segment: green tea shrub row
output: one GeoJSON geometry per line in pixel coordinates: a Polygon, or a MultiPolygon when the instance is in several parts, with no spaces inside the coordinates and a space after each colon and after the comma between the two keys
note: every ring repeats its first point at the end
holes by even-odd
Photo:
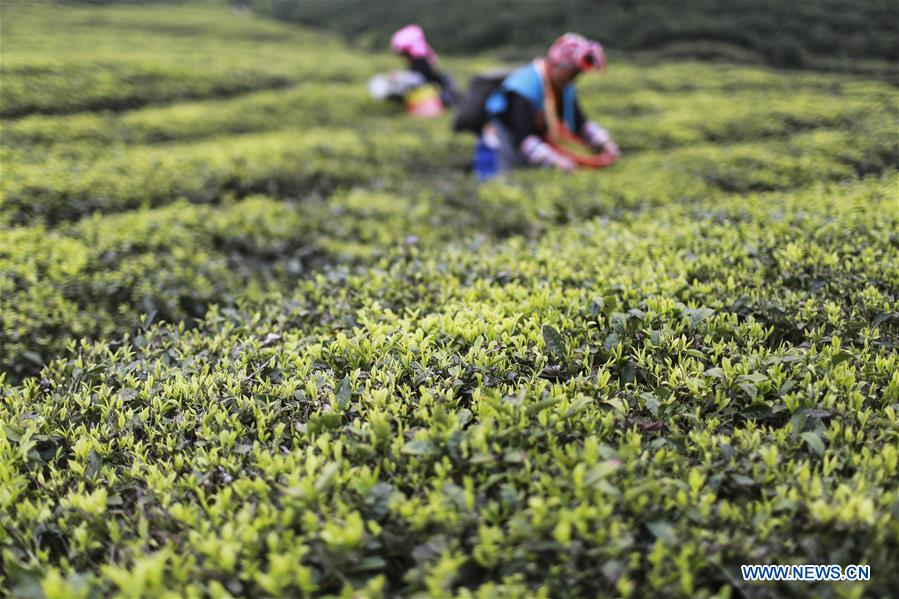
{"type": "Polygon", "coordinates": [[[584,110],[602,120],[628,150],[663,149],[684,145],[707,143],[729,144],[762,139],[781,139],[813,129],[845,129],[857,122],[871,120],[896,119],[898,115],[891,90],[885,87],[860,84],[824,94],[819,90],[800,82],[790,94],[772,96],[771,90],[742,90],[737,97],[727,90],[696,90],[679,92],[632,90],[614,94],[605,89],[602,81],[594,84],[589,92],[584,92],[584,110]]]}
{"type": "Polygon", "coordinates": [[[897,27],[899,9],[887,0],[870,0],[861,5],[843,0],[827,0],[813,4],[783,3],[767,0],[747,4],[716,0],[679,7],[664,3],[647,3],[636,5],[626,0],[609,0],[598,6],[585,0],[560,3],[541,1],[522,6],[507,0],[491,0],[476,24],[470,22],[470,9],[462,2],[443,1],[438,11],[425,6],[409,7],[360,1],[307,5],[266,0],[252,0],[251,6],[278,18],[333,29],[373,47],[385,47],[392,32],[411,21],[422,24],[436,48],[463,53],[509,47],[524,53],[544,48],[563,31],[580,31],[601,40],[608,47],[621,50],[651,50],[662,56],[669,47],[674,55],[706,57],[712,41],[722,48],[710,58],[740,58],[785,67],[836,67],[853,73],[870,61],[882,61],[884,70],[896,76],[895,64],[886,64],[899,58],[897,27]]]}
{"type": "Polygon", "coordinates": [[[759,141],[724,146],[704,143],[661,151],[636,152],[603,173],[584,171],[564,176],[548,176],[540,170],[518,174],[512,179],[485,186],[478,191],[478,209],[497,215],[496,226],[518,234],[538,233],[561,223],[578,222],[592,217],[626,218],[635,211],[648,210],[674,202],[712,202],[718,197],[757,191],[789,190],[821,181],[853,179],[860,174],[889,171],[899,165],[899,146],[895,143],[896,133],[876,122],[869,122],[861,131],[820,129],[797,134],[785,140],[759,141]]]}
{"type": "Polygon", "coordinates": [[[315,79],[320,82],[365,81],[373,65],[394,63],[379,56],[362,62],[362,54],[349,51],[328,36],[251,17],[242,18],[223,11],[221,6],[178,7],[176,16],[166,5],[151,7],[124,6],[105,8],[101,17],[85,7],[72,7],[62,12],[51,2],[13,2],[4,3],[1,29],[4,41],[3,85],[0,89],[0,115],[7,118],[37,113],[57,114],[91,110],[119,110],[179,100],[226,96],[315,79]]]}
{"type": "Polygon", "coordinates": [[[153,314],[154,318],[177,321],[203,315],[208,302],[232,303],[237,292],[250,296],[271,275],[274,265],[266,255],[277,255],[282,269],[301,269],[303,252],[315,250],[304,246],[311,234],[307,224],[298,220],[295,213],[279,202],[253,198],[226,210],[214,211],[207,207],[177,203],[157,212],[141,211],[114,218],[88,220],[66,234],[34,227],[9,231],[0,254],[3,265],[3,304],[2,349],[11,375],[32,369],[74,339],[127,331],[137,325],[139,314],[153,314]]]}
{"type": "MultiPolygon", "coordinates": [[[[81,158],[54,157],[35,164],[10,163],[5,170],[0,211],[9,223],[25,223],[39,220],[51,223],[78,218],[96,211],[117,211],[144,205],[162,205],[182,196],[196,202],[213,202],[226,193],[244,194],[259,191],[289,195],[326,191],[338,186],[377,180],[403,181],[408,173],[435,173],[466,164],[470,141],[442,134],[442,147],[434,148],[434,128],[400,132],[393,126],[362,132],[321,129],[214,139],[182,145],[125,148],[111,157],[98,159],[89,170],[81,170],[81,158]]],[[[659,152],[641,153],[608,177],[590,172],[582,177],[622,189],[622,193],[647,198],[656,192],[670,198],[671,191],[662,187],[666,178],[691,182],[694,188],[704,182],[729,192],[778,189],[807,184],[816,180],[845,178],[858,173],[877,173],[899,162],[894,127],[871,120],[856,130],[822,130],[798,134],[782,142],[756,142],[725,146],[703,144],[659,152]],[[646,188],[648,181],[660,182],[655,192],[646,188]]]]}
{"type": "MultiPolygon", "coordinates": [[[[259,310],[213,311],[196,330],[162,325],[121,341],[85,344],[20,387],[6,389],[0,406],[6,577],[12,591],[38,586],[48,599],[97,592],[183,595],[426,594],[431,596],[724,595],[739,582],[738,565],[748,562],[868,563],[879,575],[866,585],[846,583],[846,592],[886,592],[896,582],[890,566],[899,537],[895,519],[897,468],[895,437],[899,388],[894,307],[897,303],[895,175],[850,185],[814,186],[804,191],[660,207],[648,217],[556,227],[535,243],[516,238],[473,251],[466,243],[431,250],[401,249],[356,276],[326,270],[316,280],[325,292],[305,288],[281,305],[264,302],[259,310]],[[802,326],[799,336],[780,336],[778,325],[760,317],[781,312],[802,326]],[[743,308],[763,298],[776,298],[777,305],[743,308]],[[304,324],[309,319],[326,327],[316,332],[304,324]]],[[[786,584],[768,590],[786,594],[799,588],[786,584]]]]}
{"type": "MultiPolygon", "coordinates": [[[[879,136],[873,132],[860,143],[849,143],[857,136],[837,131],[819,131],[794,137],[787,145],[744,144],[722,150],[720,146],[697,146],[664,153],[643,152],[603,174],[579,173],[563,178],[537,172],[484,187],[476,191],[452,178],[452,190],[442,196],[416,199],[417,209],[406,214],[414,226],[397,226],[391,214],[406,205],[399,197],[356,194],[351,209],[341,195],[322,204],[296,183],[297,174],[284,167],[286,183],[278,186],[283,191],[298,189],[303,200],[303,221],[317,223],[316,245],[342,258],[368,260],[384,246],[411,234],[423,241],[436,235],[445,240],[449,228],[496,237],[514,234],[541,235],[560,223],[577,222],[597,216],[629,220],[629,214],[669,203],[672,197],[691,202],[710,201],[723,192],[789,188],[819,179],[854,177],[857,165],[868,164],[876,172],[888,166],[865,154],[864,144],[872,144],[879,136]],[[840,146],[850,164],[836,163],[833,149],[840,146]],[[319,211],[325,211],[328,223],[323,223],[319,211]]],[[[32,372],[41,361],[58,354],[70,340],[83,336],[118,335],[132,329],[139,313],[153,311],[170,321],[201,316],[211,302],[229,304],[242,297],[248,276],[232,277],[219,274],[209,277],[177,276],[169,285],[159,285],[152,277],[147,285],[156,299],[150,300],[137,293],[117,293],[121,286],[129,287],[133,278],[128,269],[118,269],[114,252],[96,266],[98,272],[108,268],[106,287],[112,290],[107,301],[97,302],[87,285],[95,285],[90,275],[81,286],[71,284],[69,272],[20,279],[6,309],[11,348],[8,368],[12,376],[32,372]],[[203,283],[208,279],[216,280],[213,290],[203,283]],[[42,303],[59,307],[46,313],[42,303]]],[[[136,252],[134,259],[145,265],[148,272],[192,272],[210,255],[219,256],[209,237],[197,236],[177,223],[181,206],[159,213],[178,230],[192,236],[188,252],[171,254],[164,269],[157,263],[153,253],[166,250],[166,244],[153,241],[156,229],[132,226],[146,213],[111,219],[95,218],[82,231],[103,227],[126,232],[136,252]]],[[[18,247],[8,255],[14,273],[20,260],[49,251],[72,257],[70,237],[44,233],[40,229],[15,232],[18,247]]],[[[203,179],[197,181],[197,189],[210,195],[191,196],[194,201],[219,201],[214,188],[202,189],[203,179]]],[[[384,152],[369,152],[379,164],[369,171],[372,178],[383,171],[384,152]]],[[[197,163],[208,169],[209,141],[192,148],[202,148],[197,163]]],[[[159,164],[149,163],[147,179],[160,176],[159,164]]],[[[136,166],[135,152],[120,160],[117,164],[136,166]]],[[[184,168],[183,155],[170,152],[173,165],[184,168]]],[[[272,163],[259,159],[264,177],[272,172],[272,163]]],[[[323,135],[333,152],[337,139],[330,131],[323,135]]],[[[131,169],[130,181],[136,189],[142,182],[131,169]]],[[[263,225],[255,234],[261,241],[269,229],[263,225]]],[[[210,218],[208,210],[193,212],[200,219],[210,218]]],[[[251,255],[265,250],[252,245],[247,248],[251,255]]],[[[244,188],[219,189],[219,193],[248,190],[244,188]]],[[[335,160],[333,168],[339,169],[347,160],[335,160]]],[[[97,207],[119,209],[116,202],[97,207]]],[[[96,182],[86,187],[94,194],[98,188],[96,182]]],[[[244,144],[234,148],[246,152],[245,138],[239,138],[244,144]]],[[[167,202],[176,196],[173,192],[159,201],[167,202]]],[[[277,252],[271,252],[271,261],[278,264],[277,252]]],[[[77,238],[90,237],[89,233],[78,231],[77,238]]],[[[891,144],[890,138],[879,135],[885,145],[891,144]]],[[[413,149],[423,141],[411,139],[413,149]]],[[[251,169],[248,180],[257,175],[251,169]]]]}
{"type": "Polygon", "coordinates": [[[346,177],[344,165],[360,154],[357,138],[348,132],[321,131],[296,135],[237,137],[230,140],[216,139],[178,147],[145,147],[127,148],[105,159],[99,159],[88,169],[81,169],[81,159],[57,159],[31,165],[10,165],[4,177],[3,213],[12,223],[25,223],[42,220],[53,222],[81,217],[99,210],[106,212],[137,207],[159,205],[184,197],[196,202],[211,202],[229,191],[254,190],[286,180],[307,182],[310,192],[315,178],[346,177]],[[327,152],[337,148],[344,150],[340,156],[327,152]]]}
{"type": "Polygon", "coordinates": [[[192,140],[224,135],[299,128],[343,127],[373,114],[383,116],[396,113],[393,107],[371,101],[358,84],[305,84],[288,90],[266,91],[231,99],[193,102],[126,112],[120,115],[87,113],[54,117],[36,115],[5,124],[3,142],[7,146],[33,145],[74,142],[148,144],[173,141],[192,140]]]}
{"type": "Polygon", "coordinates": [[[262,73],[227,70],[215,71],[136,62],[105,62],[87,63],[80,61],[74,64],[70,62],[31,62],[20,64],[4,65],[1,75],[4,82],[0,96],[0,116],[13,118],[34,113],[65,113],[89,110],[119,110],[175,100],[231,95],[262,88],[282,86],[286,83],[284,79],[262,73]]]}
{"type": "Polygon", "coordinates": [[[4,170],[0,211],[7,222],[15,224],[42,221],[50,223],[75,219],[96,211],[111,212],[143,206],[158,206],[182,197],[195,202],[214,202],[227,193],[242,195],[254,192],[277,193],[283,195],[304,195],[328,191],[338,186],[376,179],[378,175],[397,178],[409,171],[447,168],[446,155],[459,155],[461,140],[433,153],[423,152],[428,145],[427,131],[398,131],[395,125],[389,135],[362,136],[355,131],[323,128],[217,138],[182,145],[125,147],[118,151],[98,157],[87,170],[83,168],[84,157],[51,157],[42,162],[26,163],[11,161],[4,170]]]}
{"type": "MultiPolygon", "coordinates": [[[[642,153],[623,163],[605,178],[589,172],[563,178],[532,173],[513,182],[492,184],[467,197],[462,186],[444,198],[419,196],[413,211],[402,198],[361,193],[318,201],[302,193],[302,226],[292,232],[294,239],[310,244],[306,235],[315,232],[315,246],[347,259],[368,259],[381,248],[411,235],[423,242],[436,235],[443,240],[451,228],[493,236],[516,234],[538,236],[558,225],[600,216],[628,221],[633,213],[667,204],[671,197],[707,203],[716,197],[715,186],[727,191],[790,188],[807,180],[854,177],[853,166],[833,162],[831,148],[840,146],[840,132],[821,132],[820,159],[806,151],[794,158],[790,145],[771,161],[771,147],[691,148],[665,154],[642,153]],[[393,214],[404,210],[411,226],[398,226],[393,214]]],[[[201,316],[211,302],[230,304],[242,297],[247,280],[254,278],[255,266],[233,278],[233,265],[224,260],[214,236],[198,234],[190,225],[213,220],[211,210],[179,204],[161,212],[140,212],[117,218],[97,217],[75,228],[76,248],[70,236],[32,228],[13,230],[7,256],[12,281],[6,310],[10,373],[31,372],[42,360],[57,354],[73,338],[124,333],[132,328],[139,313],[153,311],[166,321],[201,316]],[[83,284],[75,285],[71,279],[80,277],[81,268],[33,267],[31,260],[46,253],[68,261],[81,255],[91,247],[88,272],[83,284]],[[127,243],[134,261],[145,266],[144,275],[134,275],[117,251],[108,251],[109,242],[97,243],[95,230],[115,231],[118,243],[127,243]],[[121,293],[142,276],[174,273],[172,282],[164,285],[151,276],[138,291],[121,293]],[[107,298],[98,302],[93,275],[104,271],[101,295],[107,298]],[[183,236],[176,242],[158,234],[160,230],[183,236]],[[214,275],[197,276],[196,268],[214,268],[214,275]],[[163,266],[154,255],[160,252],[168,255],[163,266]],[[14,275],[22,267],[31,275],[14,275]],[[143,218],[153,225],[139,225],[143,218]],[[58,306],[47,312],[45,305],[58,306]],[[179,222],[183,210],[186,223],[179,222]]],[[[258,242],[245,246],[250,255],[265,254],[271,263],[290,264],[287,248],[281,260],[277,251],[267,250],[271,224],[267,220],[247,225],[258,242]]],[[[273,208],[272,223],[284,215],[273,208]]],[[[210,194],[193,200],[219,200],[210,194]]],[[[176,154],[173,164],[185,165],[176,154]]]]}
{"type": "MultiPolygon", "coordinates": [[[[604,78],[584,81],[582,100],[588,112],[608,125],[628,151],[706,142],[729,143],[760,138],[783,137],[812,128],[840,128],[879,114],[895,119],[896,111],[891,90],[883,85],[857,82],[840,82],[809,75],[794,77],[787,83],[782,76],[749,69],[738,69],[736,74],[712,67],[686,68],[692,77],[680,73],[678,81],[669,81],[670,66],[639,70],[629,65],[618,65],[604,78]],[[682,81],[700,77],[708,79],[710,68],[716,77],[699,88],[684,86],[682,81]],[[789,96],[772,96],[772,89],[789,88],[789,96]]],[[[195,139],[231,133],[243,133],[301,127],[344,126],[350,123],[367,123],[396,112],[393,107],[370,101],[363,89],[363,82],[303,84],[288,91],[266,91],[233,99],[185,103],[167,107],[152,107],[118,115],[82,114],[53,117],[38,115],[4,124],[4,146],[81,142],[108,144],[117,142],[140,143],[195,139]]]]}
{"type": "Polygon", "coordinates": [[[419,248],[452,238],[460,222],[476,222],[446,210],[427,194],[413,199],[383,193],[354,192],[293,203],[258,197],[214,207],[177,202],[161,208],[88,218],[74,225],[47,231],[42,227],[20,227],[8,231],[0,251],[2,326],[0,330],[0,348],[9,381],[36,372],[43,363],[62,353],[70,342],[83,338],[118,338],[134,330],[143,315],[151,315],[151,320],[189,323],[205,314],[211,304],[226,306],[264,297],[277,303],[276,289],[287,293],[325,265],[369,263],[392,247],[412,243],[419,248]]]}

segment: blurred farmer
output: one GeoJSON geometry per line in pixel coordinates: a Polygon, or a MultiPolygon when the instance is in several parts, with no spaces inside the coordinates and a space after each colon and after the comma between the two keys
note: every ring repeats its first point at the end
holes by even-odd
{"type": "Polygon", "coordinates": [[[419,25],[410,24],[395,32],[391,40],[391,47],[395,53],[406,58],[409,70],[420,75],[425,83],[431,83],[440,87],[440,97],[445,107],[454,104],[457,98],[457,93],[451,77],[447,74],[439,70],[437,55],[427,42],[423,31],[419,25]]]}
{"type": "Polygon", "coordinates": [[[485,104],[487,123],[476,151],[475,164],[480,178],[484,179],[512,168],[527,166],[548,166],[568,172],[580,166],[596,168],[609,165],[620,156],[619,149],[606,130],[586,117],[578,103],[574,81],[580,73],[605,70],[606,62],[601,45],[576,34],[566,33],[553,43],[546,56],[512,72],[488,98],[485,104]],[[592,156],[581,157],[565,149],[564,140],[573,140],[590,149],[592,156]],[[479,154],[492,151],[494,157],[484,173],[479,167],[479,154]]]}

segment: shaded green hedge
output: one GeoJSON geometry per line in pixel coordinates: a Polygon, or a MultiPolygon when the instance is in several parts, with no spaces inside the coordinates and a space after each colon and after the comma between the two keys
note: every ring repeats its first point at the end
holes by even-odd
{"type": "Polygon", "coordinates": [[[371,262],[392,247],[413,243],[420,248],[451,239],[459,226],[477,227],[476,216],[465,217],[443,207],[435,198],[426,194],[411,198],[394,194],[356,191],[322,198],[307,197],[296,203],[257,196],[217,206],[191,205],[181,200],[161,208],[87,218],[74,225],[48,230],[41,226],[11,229],[0,247],[0,313],[0,348],[8,381],[37,373],[42,364],[65,352],[67,346],[81,338],[121,337],[152,321],[184,322],[191,325],[213,305],[232,307],[248,301],[279,301],[279,293],[288,293],[323,269],[343,265],[350,268],[371,262]]]}
{"type": "Polygon", "coordinates": [[[471,3],[460,0],[443,0],[422,3],[394,2],[387,0],[336,0],[329,2],[251,0],[250,4],[259,11],[281,19],[335,30],[376,47],[386,47],[391,33],[411,21],[422,25],[438,51],[463,53],[509,46],[528,52],[543,49],[565,30],[577,31],[601,40],[605,45],[618,50],[670,51],[678,56],[713,57],[742,60],[753,59],[779,67],[836,67],[851,71],[855,61],[876,60],[895,73],[895,63],[899,58],[899,6],[888,0],[798,2],[719,0],[682,3],[661,1],[635,2],[628,0],[574,0],[517,2],[513,0],[489,0],[479,3],[477,20],[471,20],[471,3]]]}
{"type": "Polygon", "coordinates": [[[261,88],[285,86],[285,79],[256,72],[235,72],[231,69],[212,72],[207,69],[190,69],[152,64],[121,62],[112,63],[34,63],[4,65],[0,75],[4,80],[0,101],[0,114],[4,117],[17,117],[35,113],[65,113],[89,110],[122,110],[165,101],[233,95],[261,88]]]}

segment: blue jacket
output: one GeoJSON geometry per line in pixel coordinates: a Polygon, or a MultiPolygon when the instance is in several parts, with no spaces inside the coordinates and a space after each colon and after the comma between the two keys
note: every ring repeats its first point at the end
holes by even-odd
{"type": "MultiPolygon", "coordinates": [[[[506,111],[507,107],[506,93],[514,92],[527,99],[538,113],[544,113],[544,88],[542,79],[534,64],[530,63],[513,72],[504,80],[499,89],[491,94],[486,101],[485,106],[488,117],[492,119],[506,111]]],[[[571,131],[576,131],[575,114],[576,91],[573,83],[569,83],[563,90],[562,99],[562,115],[566,124],[571,131]]]]}

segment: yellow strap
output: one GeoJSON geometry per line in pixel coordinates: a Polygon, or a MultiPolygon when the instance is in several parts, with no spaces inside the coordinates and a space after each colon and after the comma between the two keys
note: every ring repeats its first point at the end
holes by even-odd
{"type": "Polygon", "coordinates": [[[544,95],[544,116],[547,129],[546,141],[557,142],[561,139],[561,125],[558,118],[556,99],[548,74],[546,64],[544,59],[539,59],[535,61],[535,67],[542,80],[544,95]]]}

